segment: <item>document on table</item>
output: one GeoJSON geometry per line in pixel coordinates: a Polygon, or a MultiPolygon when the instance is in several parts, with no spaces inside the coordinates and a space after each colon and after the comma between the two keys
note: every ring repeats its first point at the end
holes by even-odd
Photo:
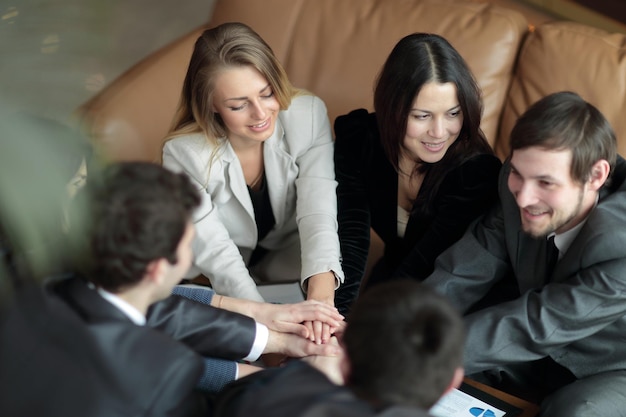
{"type": "Polygon", "coordinates": [[[455,389],[451,391],[443,397],[430,409],[430,413],[435,417],[511,417],[521,413],[521,410],[509,404],[490,396],[483,392],[467,385],[463,384],[461,389],[455,389]],[[479,398],[479,396],[484,398],[488,403],[479,398]]]}
{"type": "Polygon", "coordinates": [[[305,300],[299,280],[294,282],[263,284],[256,285],[259,291],[266,302],[281,304],[294,303],[300,302],[305,300]]]}

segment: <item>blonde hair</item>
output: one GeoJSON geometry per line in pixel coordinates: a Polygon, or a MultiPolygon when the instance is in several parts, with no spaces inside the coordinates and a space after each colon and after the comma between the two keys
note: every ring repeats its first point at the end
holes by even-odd
{"type": "Polygon", "coordinates": [[[212,110],[216,75],[228,68],[248,66],[257,70],[266,78],[282,110],[288,109],[291,99],[300,92],[291,85],[284,69],[269,46],[258,34],[245,24],[235,22],[223,24],[203,32],[196,42],[184,82],[180,101],[170,131],[165,140],[169,140],[178,136],[195,133],[203,132],[208,141],[216,145],[215,155],[221,139],[227,136],[226,128],[219,114],[212,110]]]}

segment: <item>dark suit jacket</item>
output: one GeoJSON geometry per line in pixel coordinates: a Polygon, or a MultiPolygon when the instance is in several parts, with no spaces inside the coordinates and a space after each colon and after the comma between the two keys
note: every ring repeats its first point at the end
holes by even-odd
{"type": "Polygon", "coordinates": [[[252,319],[174,297],[156,304],[149,314],[149,323],[158,326],[160,330],[147,326],[137,326],[82,280],[73,277],[42,289],[36,288],[18,294],[15,303],[4,316],[0,328],[0,387],[0,408],[2,415],[91,416],[186,416],[206,412],[205,405],[193,390],[204,367],[200,355],[220,355],[230,359],[241,358],[248,354],[255,335],[255,325],[252,319]]]}
{"type": "Polygon", "coordinates": [[[610,185],[601,190],[599,203],[592,211],[574,241],[558,262],[550,277],[546,271],[546,239],[534,239],[522,232],[519,209],[507,186],[510,165],[506,163],[500,176],[499,189],[501,204],[471,227],[459,241],[437,259],[435,272],[424,281],[447,296],[461,311],[465,311],[495,283],[502,280],[514,280],[522,294],[516,299],[477,311],[466,317],[468,329],[465,360],[465,368],[468,375],[501,365],[528,362],[549,356],[579,378],[607,371],[626,369],[626,164],[620,156],[610,185]]]}
{"type": "Polygon", "coordinates": [[[321,373],[302,361],[296,361],[284,367],[265,370],[248,376],[232,383],[225,388],[218,397],[214,417],[238,417],[261,416],[284,417],[329,417],[333,416],[350,417],[393,417],[426,417],[429,413],[415,408],[393,406],[378,410],[373,409],[369,404],[355,397],[349,389],[333,384],[321,373]]]}
{"type": "Polygon", "coordinates": [[[385,244],[384,257],[374,269],[370,281],[385,279],[392,274],[424,279],[432,272],[435,258],[445,249],[462,236],[470,222],[493,205],[497,197],[497,177],[502,162],[492,154],[477,154],[448,172],[436,196],[434,214],[424,214],[415,207],[407,225],[404,238],[397,237],[397,209],[398,175],[388,160],[382,147],[375,114],[361,109],[337,118],[335,125],[336,140],[335,151],[335,166],[337,182],[339,233],[345,282],[337,291],[336,304],[342,308],[354,299],[365,270],[370,240],[370,227],[379,235],[385,244]]]}

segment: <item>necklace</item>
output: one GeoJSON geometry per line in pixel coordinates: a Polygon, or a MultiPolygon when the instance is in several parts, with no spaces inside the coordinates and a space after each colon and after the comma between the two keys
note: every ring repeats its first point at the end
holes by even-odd
{"type": "Polygon", "coordinates": [[[251,189],[255,189],[260,183],[263,177],[264,173],[264,166],[262,166],[260,171],[256,178],[250,183],[248,185],[251,189]]]}

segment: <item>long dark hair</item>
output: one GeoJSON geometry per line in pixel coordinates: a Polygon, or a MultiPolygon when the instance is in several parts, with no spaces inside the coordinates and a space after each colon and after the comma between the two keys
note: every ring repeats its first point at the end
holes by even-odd
{"type": "Polygon", "coordinates": [[[426,214],[431,212],[433,200],[447,172],[478,153],[494,153],[480,128],[482,105],[481,91],[465,61],[446,39],[436,34],[414,33],[403,38],[397,43],[387,59],[378,77],[374,94],[374,106],[379,127],[382,145],[391,164],[399,172],[399,160],[407,127],[407,121],[415,98],[425,84],[430,82],[445,83],[451,82],[456,86],[457,96],[463,117],[463,124],[458,138],[450,147],[441,161],[434,163],[419,163],[412,174],[425,174],[419,195],[413,205],[426,214]]]}

